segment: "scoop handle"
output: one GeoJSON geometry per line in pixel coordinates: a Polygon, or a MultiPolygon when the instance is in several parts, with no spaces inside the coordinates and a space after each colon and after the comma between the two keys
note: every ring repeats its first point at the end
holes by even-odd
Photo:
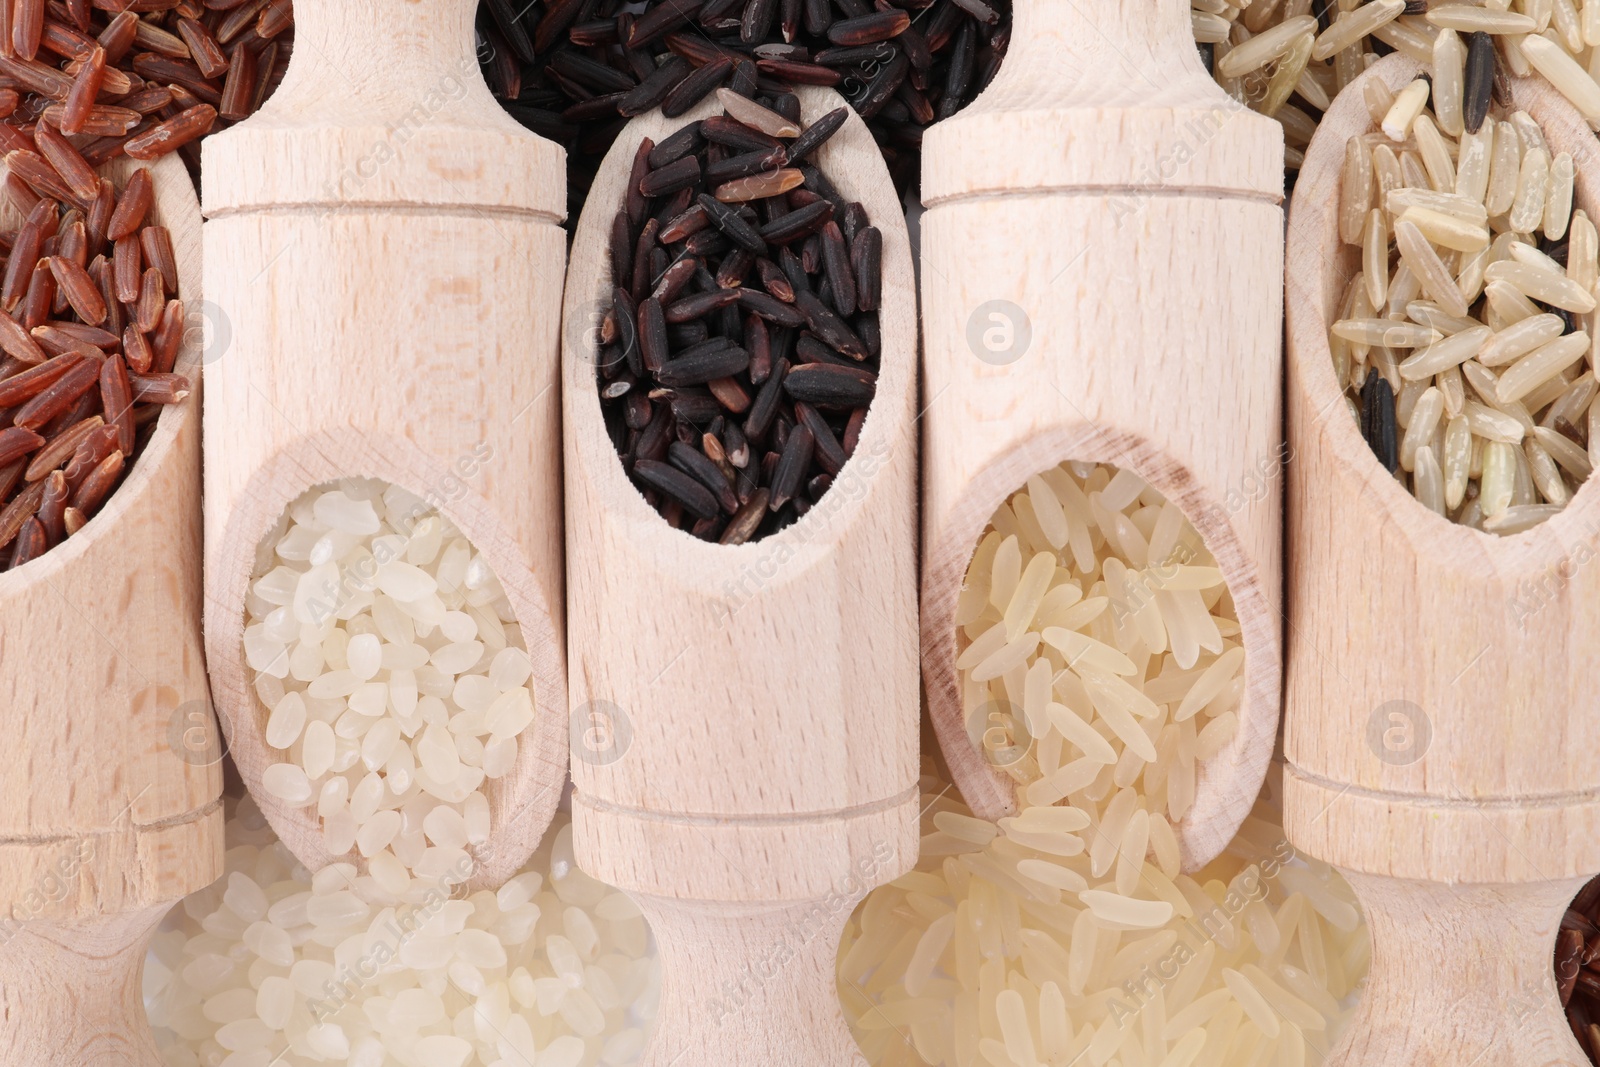
{"type": "Polygon", "coordinates": [[[21,924],[0,923],[0,1061],[11,1067],[160,1067],[162,1061],[151,1033],[141,991],[144,960],[151,937],[171,902],[133,912],[91,921],[40,920],[21,924]]]}
{"type": "Polygon", "coordinates": [[[1011,45],[999,73],[975,106],[979,113],[998,104],[1010,107],[1010,92],[1027,87],[1039,107],[1127,106],[1130,101],[1172,99],[1209,87],[1210,94],[1221,94],[1202,66],[1194,41],[1188,0],[1092,0],[1070,3],[1059,0],[1014,0],[1011,45]]]}
{"type": "Polygon", "coordinates": [[[1141,202],[1114,193],[964,199],[934,206],[922,219],[925,395],[922,630],[924,674],[931,718],[965,799],[985,819],[1009,813],[1015,784],[973,749],[967,700],[956,668],[956,609],[964,575],[990,515],[1030,477],[1068,460],[1130,467],[1184,512],[1217,560],[1237,606],[1246,652],[1247,687],[1235,740],[1202,770],[1196,806],[1179,825],[1188,868],[1205,864],[1224,847],[1255,799],[1273,748],[1280,698],[1281,399],[1281,212],[1266,199],[1160,196],[1141,202]]]}
{"type": "Polygon", "coordinates": [[[633,897],[647,918],[660,947],[664,979],[655,1032],[639,1067],[665,1067],[682,1062],[707,1067],[866,1067],[866,1061],[840,1016],[835,961],[844,923],[863,893],[788,904],[709,904],[640,895],[633,897]]]}
{"type": "MultiPolygon", "coordinates": [[[[840,1016],[832,960],[842,924],[860,895],[910,869],[918,847],[915,511],[916,328],[914,274],[902,208],[870,132],[854,113],[812,159],[847,201],[860,202],[883,236],[882,355],[874,400],[854,452],[830,490],[801,521],[765,539],[727,546],[706,543],[667,526],[630,482],[602,420],[592,337],[573,327],[612,305],[609,236],[638,147],[721,110],[710,100],[674,120],[655,113],[632,120],[602,165],[574,239],[568,283],[564,380],[571,694],[574,851],[584,871],[636,898],[650,920],[661,955],[664,1000],[645,1063],[722,1067],[859,1063],[840,1016]]],[[[833,92],[812,87],[799,93],[804,124],[845,105],[833,92]]]]}
{"type": "Polygon", "coordinates": [[[1341,1040],[1325,1059],[1326,1067],[1427,1067],[1446,1063],[1494,1065],[1498,1067],[1580,1067],[1588,1063],[1559,1007],[1551,950],[1563,911],[1588,878],[1582,877],[1513,885],[1447,885],[1341,870],[1360,900],[1375,948],[1366,988],[1341,1040]]]}
{"type": "MultiPolygon", "coordinates": [[[[241,774],[284,843],[313,870],[330,861],[314,812],[277,802],[261,785],[264,771],[284,757],[263,740],[264,715],[243,656],[244,607],[261,540],[292,502],[313,487],[349,478],[375,478],[407,490],[456,524],[505,587],[530,656],[537,721],[519,740],[518,765],[488,789],[495,849],[481,858],[476,884],[493,885],[514,873],[536,846],[559,799],[566,758],[565,679],[561,664],[563,579],[558,365],[565,236],[559,225],[566,198],[564,150],[517,124],[490,95],[474,56],[474,0],[299,0],[295,54],[282,85],[261,111],[204,143],[207,290],[232,342],[206,369],[206,659],[241,774]]],[[[347,590],[365,580],[351,568],[340,576],[347,590]]]]}
{"type": "MultiPolygon", "coordinates": [[[[174,901],[211,883],[223,873],[222,754],[208,699],[200,637],[200,398],[196,395],[164,411],[124,481],[86,528],[43,557],[0,576],[0,725],[7,742],[0,756],[0,1062],[11,1067],[160,1067],[142,1000],[139,978],[151,932],[174,901]]],[[[201,313],[199,221],[194,189],[177,153],[150,164],[155,193],[155,221],[169,230],[179,272],[179,294],[190,314],[201,313]]],[[[200,386],[199,330],[190,331],[175,369],[200,386]]],[[[123,186],[136,162],[118,159],[102,172],[123,186]]],[[[15,225],[14,208],[6,207],[0,227],[15,225]]]]}

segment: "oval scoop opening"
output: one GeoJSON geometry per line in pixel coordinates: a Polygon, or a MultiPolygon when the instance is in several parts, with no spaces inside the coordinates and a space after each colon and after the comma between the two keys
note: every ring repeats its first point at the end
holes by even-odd
{"type": "MultiPolygon", "coordinates": [[[[1312,352],[1320,392],[1327,395],[1325,418],[1351,421],[1333,434],[1390,507],[1403,508],[1395,488],[1427,512],[1478,533],[1510,538],[1562,516],[1590,479],[1597,385],[1593,370],[1597,235],[1590,214],[1598,191],[1586,162],[1593,134],[1558,96],[1518,81],[1510,108],[1491,104],[1476,131],[1466,129],[1459,104],[1441,106],[1416,63],[1395,56],[1376,65],[1331,112],[1306,171],[1315,175],[1304,203],[1323,251],[1336,248],[1334,262],[1319,266],[1321,333],[1312,352]],[[1330,195],[1327,206],[1312,205],[1318,189],[1330,195]]],[[[1434,535],[1436,524],[1419,514],[1414,521],[1434,535]]],[[[1310,252],[1291,246],[1291,264],[1310,252]]]]}
{"type": "Polygon", "coordinates": [[[1212,500],[1187,470],[1131,434],[1095,427],[1025,441],[979,477],[976,486],[1014,485],[1010,494],[974,494],[955,509],[943,535],[934,533],[923,597],[923,659],[930,718],[957,784],[976,815],[993,820],[1078,798],[1102,806],[1123,789],[1140,789],[1180,843],[1184,869],[1197,870],[1226,847],[1255,800],[1275,747],[1280,705],[1279,612],[1230,516],[1253,501],[1267,507],[1285,457],[1274,451],[1271,466],[1255,467],[1225,500],[1212,500]]]}
{"type": "Polygon", "coordinates": [[[540,763],[550,714],[536,709],[537,667],[511,601],[487,557],[442,510],[406,489],[375,478],[346,478],[312,487],[291,503],[260,543],[244,600],[242,653],[253,712],[241,720],[254,730],[250,743],[231,737],[244,774],[274,824],[303,857],[358,859],[373,874],[465,872],[460,880],[486,885],[515,868],[541,832],[556,801],[527,780],[540,763]]]}
{"type": "Polygon", "coordinates": [[[577,349],[593,366],[605,431],[628,480],[666,524],[704,541],[732,547],[779,534],[822,505],[857,453],[885,371],[890,392],[902,378],[898,342],[898,295],[885,292],[885,262],[898,271],[903,221],[893,197],[856,189],[860,176],[838,174],[837,152],[863,149],[867,134],[838,96],[824,93],[801,94],[802,114],[781,115],[727,90],[678,120],[648,119],[626,158],[615,148],[607,167],[629,166],[597,265],[602,275],[592,316],[577,315],[577,349]]]}
{"type": "Polygon", "coordinates": [[[1227,748],[1239,731],[1239,707],[1246,688],[1245,653],[1233,598],[1210,550],[1181,510],[1130,469],[1088,462],[1068,462],[1033,475],[994,512],[974,551],[956,607],[956,670],[967,737],[989,766],[1014,781],[1019,809],[1082,804],[1098,824],[1110,805],[1138,805],[1169,834],[1194,806],[1199,766],[1227,748]]]}

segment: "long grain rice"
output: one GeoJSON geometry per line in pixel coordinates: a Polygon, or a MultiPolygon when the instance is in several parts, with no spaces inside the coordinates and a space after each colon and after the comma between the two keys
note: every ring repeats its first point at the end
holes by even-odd
{"type": "MultiPolygon", "coordinates": [[[[1483,119],[1479,132],[1452,134],[1427,101],[1450,115],[1456,90],[1447,74],[1442,83],[1416,79],[1397,94],[1370,82],[1365,103],[1381,129],[1349,140],[1343,173],[1362,184],[1369,169],[1380,194],[1362,226],[1360,268],[1329,331],[1335,370],[1376,453],[1423,506],[1454,521],[1498,534],[1522,529],[1566,505],[1593,466],[1589,435],[1596,389],[1583,361],[1593,348],[1587,318],[1595,309],[1600,239],[1586,214],[1573,210],[1574,160],[1565,152],[1552,156],[1541,130],[1525,112],[1483,119]],[[1566,441],[1551,448],[1534,434],[1542,429],[1566,441]],[[1352,163],[1350,153],[1369,155],[1368,167],[1352,163]],[[1368,387],[1375,374],[1388,389],[1368,387]]],[[[1341,238],[1352,196],[1359,203],[1367,186],[1340,200],[1341,238]]],[[[1446,29],[1439,31],[1447,64],[1455,62],[1446,29]]]]}
{"type": "Polygon", "coordinates": [[[1353,10],[1341,10],[1331,25],[1318,36],[1312,55],[1313,59],[1324,60],[1356,44],[1363,38],[1401,15],[1405,7],[1404,0],[1374,0],[1353,10]]]}
{"type": "Polygon", "coordinates": [[[1536,21],[1524,14],[1467,4],[1452,3],[1430,6],[1425,19],[1432,25],[1462,32],[1483,32],[1493,34],[1526,34],[1536,32],[1539,28],[1536,21]]]}
{"type": "Polygon", "coordinates": [[[1434,41],[1432,60],[1435,108],[1440,128],[1449,135],[1459,138],[1464,132],[1462,104],[1463,99],[1466,50],[1457,31],[1443,28],[1434,41]]]}
{"type": "Polygon", "coordinates": [[[993,826],[974,819],[936,775],[926,777],[923,851],[917,872],[873,893],[851,919],[839,957],[839,989],[857,1039],[874,1067],[1093,1063],[1208,1064],[1303,1062],[1308,1048],[1325,1050],[1367,965],[1365,929],[1335,925],[1354,912],[1353,899],[1329,867],[1287,854],[1273,801],[1265,795],[1229,851],[1202,871],[1184,875],[1174,825],[1193,803],[1196,762],[1214,757],[1236,738],[1247,658],[1222,573],[1183,514],[1128,470],[1069,463],[1035,478],[997,512],[968,569],[960,628],[958,669],[975,745],[998,730],[1000,747],[1026,746],[1023,758],[1008,765],[1025,801],[1018,815],[993,826]],[[1028,656],[993,677],[979,677],[979,666],[1017,639],[1007,628],[1039,594],[1016,574],[1044,552],[1056,562],[1032,622],[1036,639],[1028,656]],[[1066,528],[1089,541],[1086,559],[1067,545],[1066,528]],[[1297,890],[1280,873],[1292,867],[1310,880],[1297,890]],[[1241,1058],[1236,1037],[1248,1031],[1253,1051],[1241,1058]],[[1023,521],[1030,511],[1051,514],[1049,525],[1023,521]],[[1233,890],[1239,909],[1218,908],[1233,890]],[[1279,1029],[1269,1038],[1256,1017],[1279,1029]]]}
{"type": "Polygon", "coordinates": [[[1230,50],[1227,56],[1217,63],[1217,75],[1224,78],[1238,78],[1277,59],[1292,48],[1300,37],[1311,35],[1316,27],[1316,21],[1312,16],[1304,15],[1286,20],[1230,50]]]}
{"type": "Polygon", "coordinates": [[[1521,41],[1521,48],[1529,63],[1576,107],[1584,117],[1592,122],[1600,119],[1600,86],[1585,68],[1558,44],[1542,36],[1530,35],[1521,41]]]}

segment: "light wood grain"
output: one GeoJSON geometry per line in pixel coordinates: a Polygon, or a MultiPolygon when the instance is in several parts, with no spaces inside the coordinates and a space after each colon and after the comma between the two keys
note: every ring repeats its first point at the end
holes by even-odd
{"type": "MultiPolygon", "coordinates": [[[[1417,64],[1393,55],[1345,90],[1323,120],[1297,182],[1288,240],[1289,414],[1296,463],[1291,479],[1285,826],[1294,845],[1345,870],[1366,909],[1373,936],[1372,983],[1346,1040],[1328,1062],[1410,1065],[1471,1061],[1532,1066],[1586,1062],[1559,1013],[1550,973],[1556,923],[1567,900],[1600,865],[1600,722],[1594,715],[1594,646],[1600,578],[1594,559],[1600,528],[1596,489],[1586,484],[1566,511],[1529,532],[1503,539],[1450,523],[1422,506],[1378,463],[1340,397],[1327,340],[1330,316],[1360,253],[1340,246],[1337,234],[1339,187],[1346,140],[1371,128],[1362,93],[1367,79],[1401,87],[1415,76],[1417,64]],[[1531,987],[1524,1019],[1507,1022],[1507,998],[1531,987]]],[[[1538,120],[1553,152],[1572,151],[1579,164],[1575,201],[1591,213],[1600,202],[1592,135],[1576,112],[1542,82],[1512,81],[1514,103],[1538,120]]]]}
{"type": "Polygon", "coordinates": [[[208,290],[232,332],[233,346],[207,366],[206,469],[207,649],[218,703],[240,771],[278,834],[314,870],[329,861],[313,810],[280,804],[259,788],[263,770],[283,757],[262,739],[265,716],[242,663],[243,598],[261,538],[304,490],[344,477],[380,477],[437,504],[480,549],[507,590],[532,657],[537,719],[522,739],[516,770],[488,788],[494,829],[473,881],[493,886],[527,861],[559,800],[566,760],[559,420],[556,373],[564,249],[564,155],[559,147],[520,128],[488,93],[474,59],[473,0],[304,0],[296,5],[297,48],[283,85],[259,114],[205,142],[208,290]]]}
{"type": "Polygon", "coordinates": [[[1359,1007],[1346,1024],[1343,1037],[1323,1062],[1331,1067],[1469,1064],[1526,1067],[1587,1067],[1589,1060],[1574,1042],[1569,1025],[1560,1012],[1551,952],[1562,913],[1586,878],[1506,884],[1447,885],[1345,871],[1363,906],[1373,943],[1373,964],[1359,1007]]]}
{"type": "MultiPolygon", "coordinates": [[[[665,971],[660,1023],[643,1063],[831,1067],[860,1060],[841,1019],[831,963],[845,917],[866,891],[907,871],[916,858],[918,706],[916,652],[915,468],[916,307],[907,231],[882,159],[862,121],[853,116],[814,159],[847,199],[860,200],[884,235],[883,368],[857,450],[820,503],[799,522],[774,537],[737,547],[711,545],[668,527],[628,479],[602,424],[591,341],[569,329],[563,371],[567,435],[570,671],[574,717],[574,847],[585,871],[632,894],[651,921],[665,971]],[[577,743],[592,728],[597,746],[577,743]]],[[[719,110],[709,102],[677,121],[652,114],[631,123],[605,160],[576,233],[566,304],[569,323],[610,302],[608,236],[638,144],[719,110]]],[[[832,91],[800,93],[807,123],[843,103],[832,91]]]]}
{"type": "MultiPolygon", "coordinates": [[[[156,1064],[142,1009],[130,1011],[149,930],[171,902],[214,881],[222,872],[221,761],[184,742],[186,729],[216,739],[201,651],[200,397],[164,409],[153,434],[104,508],[80,532],[35,562],[0,575],[0,728],[6,740],[0,760],[0,1057],[6,1064],[156,1064]]],[[[179,295],[191,311],[200,307],[200,218],[193,186],[179,158],[170,156],[151,166],[156,191],[153,220],[170,229],[179,270],[179,295]]],[[[174,368],[199,386],[200,331],[190,331],[174,368]]],[[[124,159],[104,169],[121,186],[134,167],[124,159]]],[[[13,229],[21,222],[9,204],[0,214],[0,228],[13,229]]]]}
{"type": "Polygon", "coordinates": [[[925,326],[923,665],[931,716],[957,784],[978,815],[993,819],[1017,810],[1013,781],[989,765],[969,740],[958,690],[954,612],[966,567],[991,514],[1030,476],[1070,459],[1130,466],[1183,510],[1217,558],[1238,608],[1247,655],[1240,730],[1230,745],[1201,768],[1195,806],[1178,827],[1186,868],[1201,866],[1223,848],[1253,803],[1271,755],[1279,709],[1281,381],[1280,329],[1282,136],[1276,124],[1237,105],[1206,75],[1194,48],[1187,5],[1178,0],[1132,0],[1088,6],[1037,0],[1017,3],[1012,52],[993,84],[971,107],[926,133],[921,261],[925,326]],[[999,357],[980,338],[993,312],[1031,325],[1031,344],[1016,358],[999,357]]]}
{"type": "Polygon", "coordinates": [[[141,991],[142,970],[149,940],[169,907],[165,903],[95,922],[43,921],[28,924],[0,947],[0,1059],[10,1067],[159,1067],[163,1062],[151,1033],[141,991]]]}

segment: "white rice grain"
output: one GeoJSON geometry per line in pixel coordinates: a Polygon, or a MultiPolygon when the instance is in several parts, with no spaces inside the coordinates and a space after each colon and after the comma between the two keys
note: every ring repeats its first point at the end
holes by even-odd
{"type": "Polygon", "coordinates": [[[247,641],[276,643],[276,657],[252,656],[257,691],[277,701],[265,711],[267,741],[284,756],[263,775],[268,793],[292,804],[315,804],[328,850],[337,856],[354,848],[391,877],[395,866],[418,871],[447,863],[452,850],[426,838],[420,825],[436,809],[487,814],[482,788],[514,767],[520,735],[534,719],[529,663],[511,607],[490,569],[450,522],[398,487],[366,479],[313,490],[291,505],[280,530],[264,543],[247,619],[247,641]]]}
{"type": "Polygon", "coordinates": [[[312,877],[277,840],[250,799],[227,803],[228,878],[185,899],[154,936],[145,965],[144,999],[163,1063],[185,1067],[206,1063],[299,1066],[333,1062],[369,1067],[398,1063],[482,1067],[510,1062],[620,1067],[636,1062],[657,1007],[660,979],[644,919],[624,896],[587,878],[572,865],[571,832],[560,815],[536,857],[499,892],[462,892],[459,872],[434,880],[416,879],[403,867],[374,862],[368,875],[357,875],[353,864],[335,863],[312,877]],[[241,912],[253,917],[248,926],[228,920],[241,912]]]}

